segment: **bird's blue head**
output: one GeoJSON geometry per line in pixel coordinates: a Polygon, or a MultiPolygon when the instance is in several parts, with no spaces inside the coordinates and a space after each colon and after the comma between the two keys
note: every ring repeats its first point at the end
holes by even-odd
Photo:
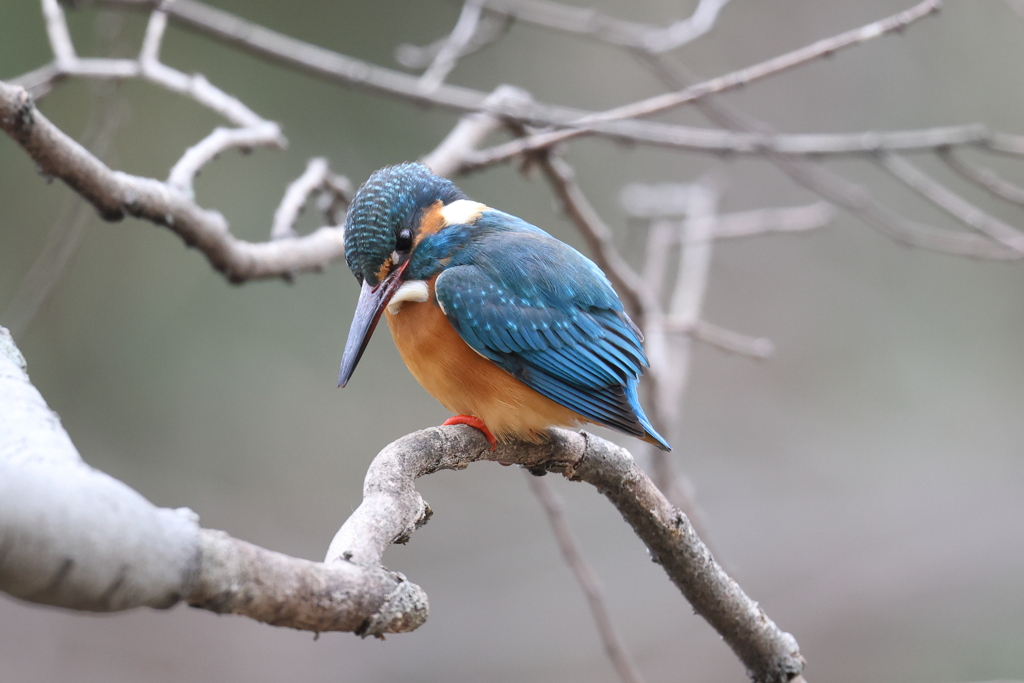
{"type": "MultiPolygon", "coordinates": [[[[345,226],[346,260],[349,267],[361,284],[362,288],[343,356],[338,386],[344,386],[354,370],[384,309],[407,275],[417,271],[417,277],[425,277],[419,271],[424,268],[410,267],[416,247],[429,234],[435,234],[444,224],[440,209],[466,197],[451,181],[434,175],[427,167],[418,163],[405,163],[383,168],[373,173],[359,189],[349,208],[345,226]]],[[[419,261],[430,261],[439,268],[435,254],[428,259],[424,249],[419,261]]]]}
{"type": "Polygon", "coordinates": [[[395,270],[407,261],[418,236],[424,214],[438,203],[442,206],[466,197],[450,180],[436,176],[424,165],[417,163],[404,163],[383,168],[373,173],[359,189],[348,211],[345,228],[346,258],[349,267],[360,282],[367,281],[375,287],[395,270]]]}

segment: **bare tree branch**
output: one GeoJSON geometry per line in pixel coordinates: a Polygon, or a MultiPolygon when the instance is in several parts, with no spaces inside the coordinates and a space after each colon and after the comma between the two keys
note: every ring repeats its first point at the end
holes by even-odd
{"type": "MultiPolygon", "coordinates": [[[[953,145],[979,145],[1002,153],[1024,155],[1024,138],[988,131],[984,126],[974,125],[888,133],[858,133],[843,135],[779,135],[736,133],[724,130],[710,130],[634,119],[597,121],[610,112],[597,113],[537,102],[508,102],[499,107],[485,105],[488,93],[443,83],[430,93],[423,92],[416,77],[369,63],[301,41],[192,0],[177,0],[164,8],[169,17],[199,31],[267,58],[330,80],[422,104],[434,105],[461,111],[488,111],[524,123],[542,126],[582,126],[585,121],[588,127],[578,134],[597,135],[617,140],[715,153],[766,154],[772,150],[798,156],[817,156],[867,154],[889,149],[900,151],[921,150],[953,145]]],[[[937,2],[925,3],[893,17],[809,46],[805,51],[825,43],[821,56],[827,55],[829,42],[854,33],[865,40],[877,36],[872,28],[880,25],[887,31],[898,31],[907,26],[900,18],[937,6],[937,2]]],[[[160,0],[78,0],[75,4],[142,9],[157,7],[160,0]]],[[[466,170],[497,163],[523,151],[495,148],[467,163],[466,170]]],[[[50,65],[15,80],[35,94],[34,88],[54,69],[50,65]]],[[[680,92],[695,92],[730,79],[743,77],[735,73],[699,84],[680,92]]],[[[537,139],[540,147],[552,145],[557,141],[537,139]]],[[[750,68],[758,70],[774,60],[750,68]]],[[[728,83],[727,88],[737,87],[738,83],[728,83]]]]}
{"type": "Polygon", "coordinates": [[[470,43],[475,35],[480,21],[482,9],[482,0],[465,0],[459,17],[451,32],[435,56],[432,63],[421,76],[419,83],[420,88],[425,92],[433,92],[440,85],[455,66],[459,57],[470,43]]]}
{"type": "Polygon", "coordinates": [[[94,206],[106,220],[117,220],[128,214],[168,227],[190,245],[202,251],[214,268],[236,283],[252,279],[283,276],[291,272],[320,270],[344,253],[343,229],[326,226],[307,236],[264,243],[252,243],[237,239],[229,231],[227,221],[219,213],[203,209],[187,194],[169,184],[112,170],[57,128],[37,110],[28,94],[23,88],[0,82],[0,127],[19,143],[45,174],[60,178],[94,206]]]}
{"type": "MultiPolygon", "coordinates": [[[[842,207],[882,234],[902,244],[954,255],[999,260],[1020,258],[1020,254],[981,236],[953,232],[909,220],[876,201],[866,189],[848,181],[819,164],[766,150],[765,157],[796,182],[838,206],[842,207]]],[[[695,105],[707,117],[718,124],[740,130],[771,134],[768,125],[732,111],[717,98],[712,97],[699,100],[695,105]]],[[[640,58],[661,78],[672,87],[680,88],[686,79],[679,73],[685,69],[671,64],[664,58],[637,53],[640,58]]]]}
{"type": "Polygon", "coordinates": [[[828,203],[819,202],[814,204],[798,207],[772,208],[718,215],[714,239],[725,239],[744,238],[783,233],[804,232],[823,227],[835,219],[835,211],[828,203]]]}
{"type": "Polygon", "coordinates": [[[480,431],[459,425],[421,430],[395,441],[380,452],[367,470],[363,501],[341,528],[328,549],[326,563],[346,558],[356,565],[374,565],[392,542],[403,542],[430,516],[430,509],[414,487],[415,478],[446,469],[460,469],[481,460],[520,464],[529,469],[555,471],[572,480],[589,482],[613,503],[693,607],[713,626],[746,666],[752,680],[763,683],[782,683],[796,679],[804,664],[794,637],[777,629],[761,608],[720,568],[683,513],[674,508],[623,448],[587,433],[552,429],[549,440],[539,444],[516,442],[500,444],[494,452],[480,431]]]}
{"type": "Polygon", "coordinates": [[[42,0],[49,40],[56,59],[52,64],[36,70],[17,79],[16,84],[21,85],[37,96],[47,91],[55,80],[68,76],[74,76],[107,79],[120,79],[141,77],[174,92],[188,96],[241,127],[256,126],[267,122],[237,99],[209,83],[201,74],[188,75],[162,64],[159,60],[159,52],[167,20],[166,12],[159,10],[152,11],[138,60],[76,57],[63,11],[56,0],[42,0]]]}
{"type": "Polygon", "coordinates": [[[24,360],[6,329],[0,328],[0,453],[0,589],[23,600],[81,610],[106,612],[142,607],[167,608],[182,600],[214,612],[239,614],[274,625],[316,631],[352,631],[364,636],[413,630],[427,618],[427,598],[420,588],[378,565],[362,567],[343,560],[327,565],[282,555],[198,526],[198,518],[191,510],[158,508],[125,484],[85,465],[61,424],[27,377],[24,360]]]}
{"type": "Polygon", "coordinates": [[[746,68],[674,92],[656,96],[637,102],[586,116],[570,123],[571,129],[538,134],[512,141],[475,155],[472,168],[487,166],[530,151],[537,151],[576,137],[593,134],[593,125],[625,119],[634,119],[662,112],[695,102],[705,97],[737,88],[832,54],[837,51],[895,31],[901,31],[914,22],[936,11],[940,0],[926,0],[912,8],[887,18],[815,43],[746,68]]]}
{"type": "Polygon", "coordinates": [[[303,174],[289,185],[281,201],[274,214],[270,235],[272,240],[297,237],[294,225],[311,194],[324,186],[326,179],[330,172],[329,165],[326,159],[317,157],[310,159],[303,174]]]}
{"type": "Polygon", "coordinates": [[[615,628],[598,579],[580,552],[566,519],[562,502],[544,479],[531,473],[527,476],[530,489],[538,499],[548,519],[562,555],[583,591],[609,660],[624,683],[643,683],[644,679],[615,628]]]}
{"type": "Polygon", "coordinates": [[[679,227],[677,222],[664,218],[651,221],[648,232],[642,276],[643,286],[654,301],[661,301],[663,294],[663,287],[666,280],[670,254],[673,247],[679,243],[679,227]]]}
{"type": "Polygon", "coordinates": [[[686,334],[695,340],[711,345],[728,352],[758,359],[765,359],[774,353],[774,345],[770,339],[762,337],[755,338],[718,326],[700,319],[696,323],[670,320],[665,324],[668,331],[686,334]]]}
{"type": "Polygon", "coordinates": [[[426,621],[428,610],[427,596],[420,587],[406,580],[402,574],[389,571],[380,566],[358,566],[342,559],[328,564],[309,561],[274,552],[234,538],[221,531],[201,529],[199,539],[202,559],[187,597],[189,605],[218,613],[239,614],[268,624],[316,632],[339,631],[353,632],[361,636],[383,637],[385,633],[400,633],[414,630],[426,621]]]}
{"type": "MultiPolygon", "coordinates": [[[[690,203],[674,290],[671,294],[668,309],[668,318],[684,329],[694,329],[700,320],[709,278],[720,190],[713,178],[690,186],[690,203]]],[[[664,366],[660,366],[657,399],[658,410],[668,416],[676,416],[682,413],[682,398],[687,385],[691,363],[691,340],[685,336],[665,341],[673,349],[661,360],[664,366]]]]}
{"type": "MultiPolygon", "coordinates": [[[[461,58],[478,51],[500,39],[507,31],[511,24],[510,17],[492,12],[483,12],[478,27],[471,40],[463,46],[457,57],[461,58]]],[[[414,44],[399,44],[395,50],[395,59],[401,65],[411,69],[423,69],[429,66],[443,47],[448,44],[448,35],[442,38],[422,47],[414,44]]]]}
{"type": "MultiPolygon", "coordinates": [[[[445,177],[450,177],[463,165],[467,156],[475,151],[478,145],[490,135],[503,127],[504,123],[499,115],[486,111],[463,115],[456,125],[435,149],[420,160],[436,174],[445,177]]],[[[530,94],[520,88],[509,85],[499,85],[484,102],[485,106],[499,108],[505,103],[512,101],[525,102],[533,101],[530,94]]]]}
{"type": "Polygon", "coordinates": [[[1000,178],[994,171],[986,168],[980,168],[968,162],[948,148],[938,150],[939,157],[957,173],[986,190],[992,195],[1011,202],[1020,206],[1024,206],[1024,189],[1000,178]]]}
{"type": "Polygon", "coordinates": [[[201,141],[188,149],[172,168],[168,177],[167,184],[185,193],[189,196],[194,196],[193,182],[196,176],[203,167],[222,153],[232,148],[249,149],[262,146],[285,147],[287,142],[282,135],[278,124],[268,121],[242,128],[217,128],[201,141]]]}
{"type": "MultiPolygon", "coordinates": [[[[611,44],[654,52],[661,52],[675,49],[704,35],[712,29],[720,11],[729,0],[701,0],[691,16],[664,27],[660,27],[613,18],[593,9],[578,8],[545,0],[486,0],[483,5],[492,12],[545,27],[595,38],[611,44]]],[[[415,65],[403,62],[407,66],[415,65]]]]}
{"type": "Polygon", "coordinates": [[[879,163],[896,178],[966,225],[1005,246],[1024,255],[1024,234],[1008,224],[982,211],[928,176],[904,158],[890,154],[882,154],[877,157],[879,163]]]}
{"type": "Polygon", "coordinates": [[[748,668],[756,682],[790,681],[803,667],[794,637],[782,632],[718,565],[695,533],[686,516],[671,506],[623,448],[587,434],[555,430],[547,443],[505,443],[493,452],[479,431],[456,426],[427,429],[404,437],[382,450],[367,472],[363,501],[331,542],[324,564],[290,558],[198,527],[194,513],[156,508],[127,486],[84,465],[69,438],[25,375],[24,362],[5,329],[0,334],[0,409],[9,419],[0,424],[0,540],[5,560],[0,567],[0,588],[23,599],[89,610],[114,610],[143,605],[166,607],[187,596],[190,604],[220,612],[240,613],[268,623],[318,631],[350,629],[367,636],[413,629],[426,617],[426,598],[419,588],[379,566],[381,556],[390,543],[403,541],[429,517],[429,508],[413,487],[414,478],[443,469],[460,469],[480,459],[517,463],[534,470],[546,469],[593,484],[616,506],[696,610],[715,627],[748,668]]]}
{"type": "Polygon", "coordinates": [[[70,69],[78,60],[63,11],[56,0],[42,0],[42,7],[47,34],[55,59],[55,64],[58,69],[70,69]]]}
{"type": "Polygon", "coordinates": [[[155,9],[151,14],[144,36],[138,59],[142,67],[160,65],[160,52],[167,25],[167,14],[159,9],[155,9]]]}

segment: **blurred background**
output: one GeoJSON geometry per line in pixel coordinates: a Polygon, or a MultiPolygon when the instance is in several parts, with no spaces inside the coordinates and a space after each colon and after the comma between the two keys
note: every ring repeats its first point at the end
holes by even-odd
{"type": "MultiPolygon", "coordinates": [[[[717,557],[778,624],[798,637],[810,680],[929,682],[1024,677],[1024,264],[984,262],[904,248],[840,211],[832,225],[807,234],[725,242],[716,248],[705,311],[707,320],[774,341],[776,354],[760,363],[698,345],[674,458],[691,479],[717,557]]],[[[319,275],[233,287],[167,230],[132,219],[109,225],[88,211],[74,258],[20,342],[32,378],[89,463],[127,482],[157,504],[196,509],[205,525],[281,552],[320,560],[336,528],[359,503],[363,471],[382,445],[448,416],[405,370],[387,334],[377,333],[348,389],[335,389],[335,374],[359,287],[341,262],[319,275]]],[[[415,632],[367,642],[348,634],[309,635],[185,608],[95,616],[23,604],[0,594],[0,681],[240,681],[615,681],[580,593],[521,472],[492,463],[419,481],[436,515],[406,546],[389,549],[384,562],[427,589],[431,619],[415,632]]],[[[954,2],[900,36],[888,36],[728,95],[723,100],[788,132],[849,132],[981,122],[1007,132],[1024,133],[1024,20],[1006,1],[954,2]]],[[[196,182],[199,203],[225,213],[238,237],[263,240],[284,187],[318,154],[357,183],[381,165],[420,157],[434,147],[458,117],[315,80],[172,26],[162,49],[165,62],[186,72],[197,71],[285,129],[289,150],[223,155],[196,182]]],[[[710,628],[692,611],[610,505],[589,487],[548,477],[569,506],[570,522],[606,589],[616,623],[648,681],[743,681],[743,668],[710,628]]],[[[611,47],[518,23],[501,42],[459,63],[450,81],[487,91],[502,83],[521,85],[541,100],[597,110],[655,94],[663,88],[639,63],[611,47]]],[[[39,104],[43,112],[77,140],[96,135],[97,121],[119,116],[104,157],[116,169],[163,178],[181,152],[222,122],[193,102],[138,81],[112,87],[74,80],[62,83],[39,104]]],[[[722,211],[805,204],[817,199],[762,160],[686,154],[587,140],[568,148],[583,188],[626,243],[628,224],[617,197],[630,182],[691,182],[713,170],[726,180],[722,211]]],[[[394,69],[397,45],[429,42],[449,32],[461,8],[456,1],[298,2],[216,0],[215,5],[292,36],[394,69]]],[[[700,77],[719,75],[904,9],[910,2],[732,1],[709,36],[678,50],[677,59],[700,77]]],[[[57,223],[75,215],[72,191],[42,178],[21,149],[5,136],[0,141],[0,315],[11,317],[16,292],[57,223]]],[[[582,242],[555,208],[547,184],[504,166],[457,180],[470,196],[530,220],[579,247],[582,242]]],[[[51,60],[37,1],[0,0],[0,78],[12,78],[51,60]]],[[[146,20],[142,14],[71,11],[71,28],[81,55],[136,53],[146,20]]],[[[828,164],[908,216],[947,228],[953,224],[862,159],[828,164]]],[[[618,3],[596,0],[585,4],[622,18],[664,24],[689,14],[695,2],[618,3]]],[[[1016,225],[1024,217],[959,184],[966,197],[1016,225]]],[[[1024,182],[1024,162],[987,158],[1009,181],[1024,182]]],[[[707,125],[689,109],[663,120],[707,125]]],[[[955,184],[946,169],[922,158],[923,168],[955,184]]]]}

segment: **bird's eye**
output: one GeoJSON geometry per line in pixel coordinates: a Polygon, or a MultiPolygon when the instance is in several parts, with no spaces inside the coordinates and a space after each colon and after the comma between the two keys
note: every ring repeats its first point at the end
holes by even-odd
{"type": "Polygon", "coordinates": [[[408,252],[412,246],[412,233],[410,229],[406,228],[401,231],[398,235],[395,249],[399,252],[408,252]]]}

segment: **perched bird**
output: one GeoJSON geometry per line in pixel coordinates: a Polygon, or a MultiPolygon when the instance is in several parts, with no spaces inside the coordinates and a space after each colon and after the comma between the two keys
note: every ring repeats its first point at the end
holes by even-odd
{"type": "Polygon", "coordinates": [[[595,423],[632,435],[666,450],[672,450],[647,419],[637,397],[638,378],[647,364],[640,331],[631,321],[603,271],[579,252],[524,220],[469,199],[449,180],[436,176],[419,163],[405,163],[376,170],[360,188],[349,209],[345,225],[346,261],[362,287],[341,363],[339,387],[348,382],[383,312],[403,361],[423,387],[456,416],[443,424],[469,424],[482,430],[494,449],[497,440],[517,438],[538,441],[549,427],[595,423]]]}

